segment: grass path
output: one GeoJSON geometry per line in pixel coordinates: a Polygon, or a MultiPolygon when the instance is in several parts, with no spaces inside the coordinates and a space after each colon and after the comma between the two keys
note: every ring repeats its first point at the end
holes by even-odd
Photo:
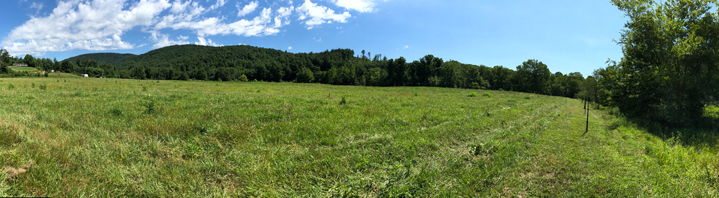
{"type": "Polygon", "coordinates": [[[639,196],[658,197],[717,197],[716,184],[717,165],[716,154],[709,151],[698,151],[690,147],[684,147],[674,140],[664,141],[616,117],[608,115],[606,111],[590,110],[590,131],[584,135],[586,116],[581,103],[575,101],[561,109],[563,119],[557,119],[548,126],[546,130],[539,134],[530,148],[521,152],[526,158],[507,171],[506,179],[496,185],[503,189],[494,189],[500,195],[524,196],[577,197],[634,197],[639,196]]]}

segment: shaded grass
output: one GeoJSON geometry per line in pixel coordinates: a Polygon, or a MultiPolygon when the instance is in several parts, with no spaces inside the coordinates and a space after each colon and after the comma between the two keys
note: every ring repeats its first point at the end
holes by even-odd
{"type": "Polygon", "coordinates": [[[3,89],[0,110],[0,161],[6,166],[17,167],[33,162],[34,166],[16,179],[0,179],[0,195],[69,197],[88,196],[169,196],[177,197],[224,196],[296,197],[315,196],[401,197],[476,196],[666,196],[677,195],[716,196],[716,151],[695,149],[676,140],[662,140],[631,123],[602,111],[591,111],[590,133],[582,137],[584,118],[579,100],[512,92],[486,91],[479,97],[471,90],[437,88],[332,86],[315,84],[155,81],[117,79],[41,78],[17,78],[0,81],[0,89],[12,83],[15,89],[3,89]],[[46,85],[46,90],[31,87],[32,83],[46,85]]]}

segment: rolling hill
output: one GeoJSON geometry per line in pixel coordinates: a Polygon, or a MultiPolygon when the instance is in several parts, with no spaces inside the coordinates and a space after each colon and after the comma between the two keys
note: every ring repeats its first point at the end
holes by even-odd
{"type": "Polygon", "coordinates": [[[92,60],[96,60],[100,64],[109,63],[107,64],[117,65],[117,64],[122,62],[126,59],[131,58],[136,56],[138,55],[133,54],[129,54],[109,53],[93,53],[89,54],[86,54],[80,55],[66,59],[64,59],[70,61],[74,62],[79,58],[87,58],[92,60]]]}

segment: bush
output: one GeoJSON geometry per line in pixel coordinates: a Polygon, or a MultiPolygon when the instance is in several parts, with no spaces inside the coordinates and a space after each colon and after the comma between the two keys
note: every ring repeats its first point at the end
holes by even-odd
{"type": "Polygon", "coordinates": [[[121,116],[122,114],[122,110],[118,108],[114,108],[110,110],[110,114],[116,116],[121,116]]]}
{"type": "Polygon", "coordinates": [[[482,95],[486,97],[492,97],[492,94],[486,92],[485,91],[482,95]]]}
{"type": "Polygon", "coordinates": [[[147,114],[154,114],[156,111],[156,107],[154,99],[148,97],[146,102],[143,105],[144,108],[145,106],[145,110],[144,113],[147,114]]]}
{"type": "Polygon", "coordinates": [[[238,80],[241,82],[248,82],[248,79],[246,75],[245,74],[241,74],[243,75],[239,76],[238,80]]]}
{"type": "Polygon", "coordinates": [[[477,94],[473,92],[469,94],[468,93],[467,97],[477,97],[477,94]]]}
{"type": "Polygon", "coordinates": [[[16,87],[12,84],[9,84],[8,86],[8,90],[9,88],[10,90],[15,88],[16,87]]]}
{"type": "Polygon", "coordinates": [[[343,96],[339,104],[342,105],[346,104],[346,98],[343,96]]]}
{"type": "Polygon", "coordinates": [[[46,90],[47,89],[47,85],[43,84],[39,85],[39,88],[42,90],[46,90]]]}
{"type": "Polygon", "coordinates": [[[524,99],[530,99],[530,95],[526,95],[525,94],[524,99]]]}

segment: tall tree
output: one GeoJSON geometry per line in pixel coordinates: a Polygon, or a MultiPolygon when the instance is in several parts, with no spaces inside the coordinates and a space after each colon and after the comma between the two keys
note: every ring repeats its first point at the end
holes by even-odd
{"type": "Polygon", "coordinates": [[[717,85],[717,77],[719,58],[719,22],[716,11],[712,12],[712,6],[717,4],[717,0],[668,0],[658,3],[652,0],[612,0],[612,3],[625,13],[629,20],[619,42],[623,47],[623,57],[616,70],[621,77],[612,79],[618,80],[617,87],[611,98],[621,110],[629,114],[654,119],[673,125],[690,125],[703,114],[703,108],[717,85]]]}
{"type": "Polygon", "coordinates": [[[513,83],[517,91],[530,92],[535,93],[546,94],[550,94],[551,90],[549,83],[551,73],[546,65],[540,61],[532,59],[529,60],[524,62],[523,61],[522,65],[517,66],[517,72],[514,78],[513,83]]]}

